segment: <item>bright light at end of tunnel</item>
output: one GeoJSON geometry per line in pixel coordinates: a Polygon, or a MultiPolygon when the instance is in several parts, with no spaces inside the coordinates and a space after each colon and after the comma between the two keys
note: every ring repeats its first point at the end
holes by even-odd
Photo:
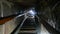
{"type": "Polygon", "coordinates": [[[33,16],[35,16],[36,12],[34,10],[30,10],[29,13],[33,16]]]}

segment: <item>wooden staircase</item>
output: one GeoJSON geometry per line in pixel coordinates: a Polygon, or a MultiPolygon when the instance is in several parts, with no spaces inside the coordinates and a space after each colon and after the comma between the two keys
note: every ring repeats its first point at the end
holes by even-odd
{"type": "Polygon", "coordinates": [[[24,23],[18,34],[37,34],[36,27],[36,23],[31,20],[27,19],[24,23]]]}

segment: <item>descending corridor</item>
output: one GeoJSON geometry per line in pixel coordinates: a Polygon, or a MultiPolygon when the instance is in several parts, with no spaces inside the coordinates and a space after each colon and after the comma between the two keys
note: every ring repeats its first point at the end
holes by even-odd
{"type": "Polygon", "coordinates": [[[60,34],[60,0],[0,0],[0,34],[60,34]]]}

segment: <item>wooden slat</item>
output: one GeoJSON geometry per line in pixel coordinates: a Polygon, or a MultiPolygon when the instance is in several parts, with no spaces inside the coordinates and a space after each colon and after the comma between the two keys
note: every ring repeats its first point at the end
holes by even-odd
{"type": "Polygon", "coordinates": [[[12,19],[14,18],[12,17],[7,17],[9,18],[5,18],[0,20],[0,24],[3,24],[12,19]]]}

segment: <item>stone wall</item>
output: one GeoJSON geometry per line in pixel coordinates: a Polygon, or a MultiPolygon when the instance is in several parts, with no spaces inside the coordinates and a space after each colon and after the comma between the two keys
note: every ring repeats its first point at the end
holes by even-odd
{"type": "Polygon", "coordinates": [[[19,18],[15,18],[11,20],[2,25],[0,25],[0,34],[9,34],[16,28],[20,21],[18,21],[22,19],[19,18]]]}
{"type": "Polygon", "coordinates": [[[3,25],[0,25],[0,34],[3,34],[3,25]]]}

